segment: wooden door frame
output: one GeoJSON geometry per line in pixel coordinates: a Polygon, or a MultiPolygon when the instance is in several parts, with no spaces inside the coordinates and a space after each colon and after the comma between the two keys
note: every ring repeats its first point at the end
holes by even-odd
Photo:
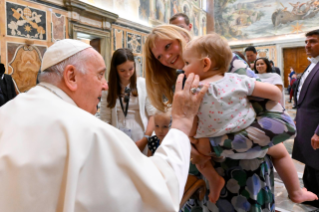
{"type": "Polygon", "coordinates": [[[305,38],[301,39],[297,41],[286,43],[278,44],[276,45],[277,55],[277,65],[280,69],[282,72],[281,76],[284,81],[284,72],[283,74],[284,68],[284,60],[283,49],[293,48],[304,47],[305,45],[305,38]]]}

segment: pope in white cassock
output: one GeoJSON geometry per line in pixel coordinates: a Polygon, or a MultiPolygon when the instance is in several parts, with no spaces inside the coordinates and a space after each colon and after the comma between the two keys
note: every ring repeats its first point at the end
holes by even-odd
{"type": "Polygon", "coordinates": [[[41,83],[27,92],[19,95],[0,109],[0,212],[57,212],[107,211],[114,212],[123,211],[127,212],[178,211],[180,202],[187,177],[190,158],[190,144],[188,134],[202,98],[207,89],[205,85],[199,94],[194,95],[190,91],[192,87],[197,87],[199,80],[197,76],[190,75],[187,80],[184,89],[182,89],[182,75],[177,80],[172,115],[173,120],[171,129],[154,156],[148,158],[141,153],[132,140],[120,131],[93,116],[96,112],[96,108],[103,90],[108,89],[104,76],[106,68],[102,56],[88,45],[76,40],[67,39],[54,43],[46,52],[43,58],[40,79],[41,83]]]}

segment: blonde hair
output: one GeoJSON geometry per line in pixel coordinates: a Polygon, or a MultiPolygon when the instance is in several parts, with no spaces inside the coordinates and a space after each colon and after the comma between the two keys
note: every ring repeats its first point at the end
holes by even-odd
{"type": "Polygon", "coordinates": [[[156,39],[174,40],[178,40],[181,46],[182,52],[186,42],[191,41],[191,36],[188,31],[182,28],[178,27],[174,25],[161,25],[154,28],[148,36],[144,46],[144,49],[146,61],[145,63],[146,67],[146,86],[148,94],[150,101],[154,107],[161,111],[164,111],[168,104],[171,104],[173,100],[173,87],[175,84],[177,76],[176,70],[172,68],[162,65],[158,59],[154,57],[152,52],[152,48],[156,47],[156,39]],[[165,95],[167,102],[163,101],[165,95]]]}
{"type": "Polygon", "coordinates": [[[156,116],[163,116],[171,118],[171,109],[172,108],[168,107],[163,111],[157,110],[154,115],[154,119],[156,116]]]}
{"type": "Polygon", "coordinates": [[[204,58],[206,57],[215,62],[215,67],[211,67],[212,69],[210,70],[213,70],[217,73],[223,74],[228,71],[230,63],[233,57],[232,52],[226,40],[225,41],[222,37],[215,33],[211,33],[203,36],[197,37],[188,43],[186,45],[185,50],[189,50],[196,51],[196,54],[197,52],[199,58],[204,58]]]}

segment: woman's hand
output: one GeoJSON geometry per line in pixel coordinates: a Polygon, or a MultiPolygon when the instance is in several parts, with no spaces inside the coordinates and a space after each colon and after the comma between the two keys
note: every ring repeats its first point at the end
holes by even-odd
{"type": "Polygon", "coordinates": [[[193,73],[188,76],[183,89],[182,90],[182,85],[184,74],[180,74],[177,79],[174,98],[172,108],[172,128],[178,129],[182,131],[187,135],[189,135],[191,130],[194,118],[198,111],[199,107],[206,92],[207,92],[208,86],[206,83],[199,92],[194,93],[190,90],[193,88],[198,88],[199,78],[196,74],[196,77],[193,73]]]}

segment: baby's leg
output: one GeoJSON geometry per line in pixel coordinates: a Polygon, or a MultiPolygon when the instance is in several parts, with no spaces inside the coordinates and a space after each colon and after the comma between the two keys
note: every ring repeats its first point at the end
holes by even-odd
{"type": "Polygon", "coordinates": [[[291,158],[288,153],[283,143],[280,143],[268,149],[267,155],[268,153],[272,158],[273,163],[279,175],[283,181],[285,185],[289,195],[289,197],[292,201],[296,203],[300,203],[305,201],[309,201],[318,200],[318,198],[314,193],[310,192],[305,188],[301,189],[296,169],[291,158]]]}
{"type": "MultiPolygon", "coordinates": [[[[204,163],[198,164],[196,166],[197,168],[205,177],[208,180],[210,189],[209,198],[210,201],[214,203],[219,199],[220,193],[225,184],[225,180],[218,174],[213,166],[211,161],[205,161],[204,163]]],[[[201,153],[207,155],[209,155],[210,151],[210,146],[209,139],[207,138],[201,138],[196,145],[197,150],[201,153]]]]}

